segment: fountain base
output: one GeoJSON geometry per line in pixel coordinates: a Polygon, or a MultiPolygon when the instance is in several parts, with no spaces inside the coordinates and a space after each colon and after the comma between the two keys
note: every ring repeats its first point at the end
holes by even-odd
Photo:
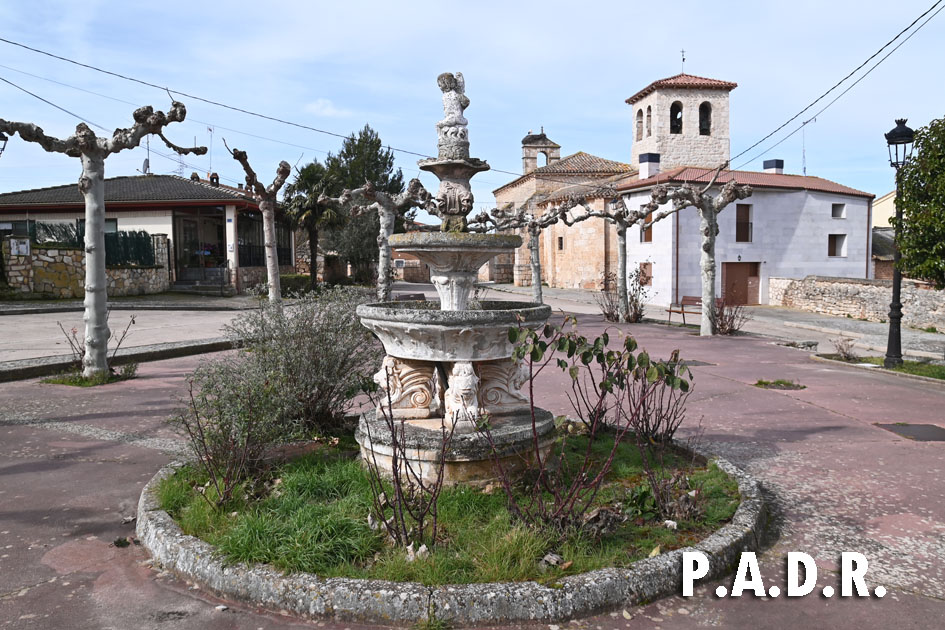
{"type": "MultiPolygon", "coordinates": [[[[496,461],[509,473],[516,473],[531,465],[535,456],[535,435],[538,440],[538,449],[543,459],[550,452],[554,439],[554,421],[551,412],[535,408],[534,431],[530,412],[490,418],[490,439],[481,432],[461,433],[457,431],[443,454],[443,483],[448,486],[460,483],[476,486],[483,486],[499,480],[495,467],[496,461]]],[[[439,470],[443,439],[443,418],[403,420],[407,458],[413,470],[429,481],[435,480],[439,470]]],[[[362,414],[356,434],[356,439],[360,446],[362,460],[369,466],[376,466],[382,476],[391,478],[393,469],[393,449],[391,432],[385,419],[372,410],[362,414]]],[[[398,431],[401,420],[395,420],[398,431]]]]}

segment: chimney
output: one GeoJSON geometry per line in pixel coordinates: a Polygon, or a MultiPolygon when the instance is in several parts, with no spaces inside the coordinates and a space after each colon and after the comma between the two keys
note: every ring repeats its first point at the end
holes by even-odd
{"type": "Polygon", "coordinates": [[[241,183],[237,183],[237,186],[238,190],[243,190],[243,184],[241,183]]]}
{"type": "Polygon", "coordinates": [[[642,180],[654,176],[660,172],[660,154],[656,153],[645,153],[639,155],[639,178],[642,180]]]}
{"type": "Polygon", "coordinates": [[[191,181],[198,182],[200,181],[199,173],[193,172],[190,176],[191,181]]]}
{"type": "Polygon", "coordinates": [[[219,186],[219,181],[220,179],[218,174],[214,172],[210,174],[209,178],[211,185],[215,186],[219,186]]]}
{"type": "Polygon", "coordinates": [[[765,160],[763,163],[763,168],[764,172],[768,173],[777,174],[783,174],[784,168],[784,160],[780,159],[772,159],[770,160],[765,160]]]}

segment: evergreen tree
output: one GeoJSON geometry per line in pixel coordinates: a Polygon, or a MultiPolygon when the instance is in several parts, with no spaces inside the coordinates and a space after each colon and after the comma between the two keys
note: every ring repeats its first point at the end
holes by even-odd
{"type": "Polygon", "coordinates": [[[940,118],[915,132],[914,156],[898,173],[901,197],[896,200],[903,213],[898,242],[901,253],[901,270],[905,276],[929,281],[939,289],[945,288],[945,118],[940,118]]]}
{"type": "MultiPolygon", "coordinates": [[[[400,169],[394,170],[394,157],[392,149],[385,149],[379,136],[367,123],[363,129],[345,139],[338,155],[329,154],[325,162],[327,174],[331,181],[328,194],[335,197],[345,189],[356,189],[370,181],[378,191],[394,195],[404,191],[404,179],[400,169]]],[[[369,213],[355,218],[348,216],[341,218],[342,227],[330,227],[326,229],[323,248],[335,251],[344,260],[354,266],[356,277],[362,282],[370,279],[370,265],[378,260],[377,240],[380,228],[377,213],[369,213]]]]}

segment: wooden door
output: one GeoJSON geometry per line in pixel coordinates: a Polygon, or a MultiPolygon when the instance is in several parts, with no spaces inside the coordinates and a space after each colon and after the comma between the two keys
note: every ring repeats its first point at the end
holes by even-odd
{"type": "Polygon", "coordinates": [[[760,264],[756,262],[744,262],[740,263],[722,263],[722,282],[723,292],[722,296],[729,305],[755,305],[759,303],[760,282],[759,271],[760,264]]]}

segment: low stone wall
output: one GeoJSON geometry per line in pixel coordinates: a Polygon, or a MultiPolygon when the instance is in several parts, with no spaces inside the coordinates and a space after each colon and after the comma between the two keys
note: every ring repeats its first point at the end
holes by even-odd
{"type": "MultiPolygon", "coordinates": [[[[238,269],[239,279],[239,291],[243,292],[260,285],[266,284],[268,280],[267,270],[265,266],[259,267],[241,267],[238,269]]],[[[280,275],[285,274],[291,274],[295,273],[295,268],[290,265],[284,265],[279,268],[280,275]]]]}
{"type": "MultiPolygon", "coordinates": [[[[7,283],[11,289],[24,293],[34,293],[57,298],[84,298],[85,274],[85,251],[80,247],[47,247],[31,243],[29,255],[11,255],[11,239],[4,239],[2,250],[7,283]]],[[[106,269],[107,279],[106,294],[111,297],[160,293],[166,291],[169,285],[166,235],[157,234],[152,236],[155,247],[155,265],[148,267],[110,267],[106,269]]]]}
{"type": "MultiPolygon", "coordinates": [[[[809,276],[803,279],[769,278],[769,304],[786,306],[813,312],[836,316],[845,316],[877,322],[887,321],[891,296],[891,282],[887,280],[871,280],[814,276],[809,276]]],[[[911,280],[903,280],[901,295],[903,307],[903,325],[919,328],[935,327],[940,330],[945,330],[945,291],[932,290],[911,280]]]]}

